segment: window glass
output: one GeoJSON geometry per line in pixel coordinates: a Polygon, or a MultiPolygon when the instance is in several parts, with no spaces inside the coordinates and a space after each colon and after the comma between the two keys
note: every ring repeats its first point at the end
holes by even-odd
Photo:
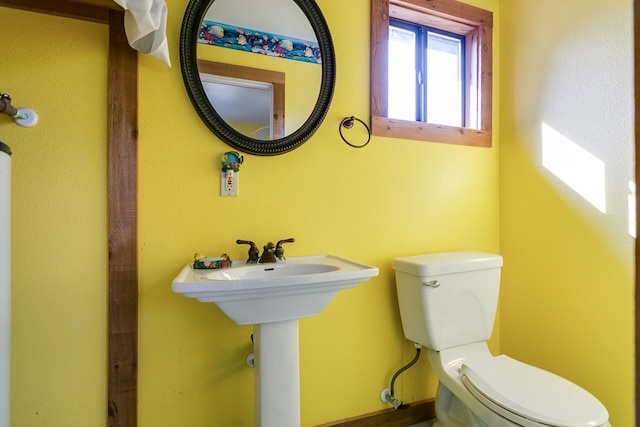
{"type": "Polygon", "coordinates": [[[427,48],[426,52],[427,58],[426,88],[427,112],[426,118],[428,123],[462,127],[464,115],[463,71],[464,67],[463,62],[463,40],[459,37],[436,33],[432,31],[427,31],[427,48]]]}
{"type": "Polygon", "coordinates": [[[414,24],[392,19],[389,29],[388,94],[388,117],[402,120],[423,121],[434,124],[462,127],[464,123],[464,84],[463,80],[464,58],[464,37],[414,24]]]}
{"type": "Polygon", "coordinates": [[[417,116],[416,107],[416,35],[414,31],[409,30],[395,26],[390,26],[389,31],[388,91],[388,116],[391,118],[415,121],[417,116]]]}

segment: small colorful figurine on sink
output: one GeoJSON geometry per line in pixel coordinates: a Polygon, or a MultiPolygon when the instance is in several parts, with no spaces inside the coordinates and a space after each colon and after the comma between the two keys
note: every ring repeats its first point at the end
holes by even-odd
{"type": "Polygon", "coordinates": [[[197,252],[194,254],[194,258],[193,269],[218,269],[229,268],[232,266],[232,262],[227,254],[223,254],[219,257],[207,257],[197,252]]]}

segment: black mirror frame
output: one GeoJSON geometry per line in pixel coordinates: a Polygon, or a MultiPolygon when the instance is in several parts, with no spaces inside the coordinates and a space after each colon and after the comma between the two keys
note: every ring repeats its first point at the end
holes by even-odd
{"type": "Polygon", "coordinates": [[[308,19],[316,35],[320,48],[322,63],[322,77],[319,95],[313,110],[301,127],[291,134],[273,141],[262,141],[245,136],[228,125],[215,110],[206,96],[198,72],[196,52],[198,32],[207,10],[215,0],[189,0],[183,20],[180,38],[180,60],[183,79],[187,93],[197,113],[212,132],[232,147],[245,153],[266,156],[282,154],[297,148],[312,136],[325,118],[333,96],[336,74],[335,54],[328,26],[315,0],[293,0],[301,9],[308,19]]]}

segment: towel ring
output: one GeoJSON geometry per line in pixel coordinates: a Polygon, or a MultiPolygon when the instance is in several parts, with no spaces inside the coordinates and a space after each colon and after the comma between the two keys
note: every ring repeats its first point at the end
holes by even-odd
{"type": "Polygon", "coordinates": [[[341,122],[339,126],[339,132],[341,137],[345,143],[352,147],[357,148],[362,148],[366,146],[370,142],[371,138],[371,132],[367,124],[360,119],[353,116],[345,117],[341,122]],[[366,142],[361,145],[355,145],[351,143],[347,140],[343,134],[342,129],[343,127],[347,129],[351,129],[356,121],[362,124],[366,130],[368,137],[366,142]]]}

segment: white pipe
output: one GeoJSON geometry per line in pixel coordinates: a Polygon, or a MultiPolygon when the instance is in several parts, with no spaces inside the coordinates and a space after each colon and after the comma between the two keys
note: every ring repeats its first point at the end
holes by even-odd
{"type": "Polygon", "coordinates": [[[0,142],[0,427],[9,427],[10,423],[10,335],[11,283],[11,235],[11,215],[11,163],[10,150],[7,145],[0,142]]]}

